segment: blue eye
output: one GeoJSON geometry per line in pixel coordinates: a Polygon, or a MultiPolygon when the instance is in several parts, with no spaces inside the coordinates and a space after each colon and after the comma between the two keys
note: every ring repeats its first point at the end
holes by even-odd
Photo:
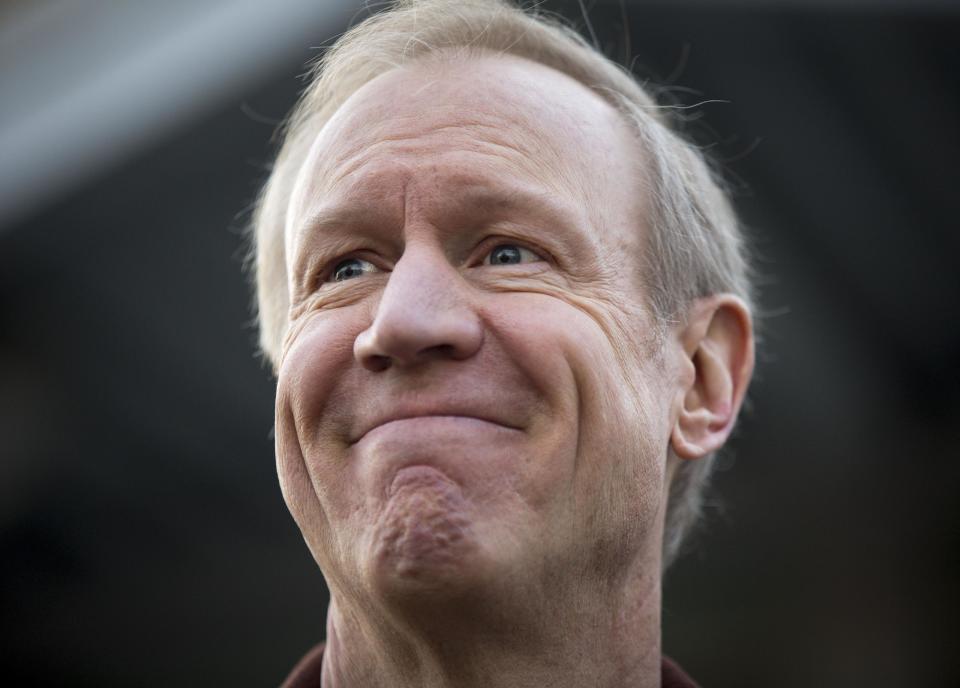
{"type": "Polygon", "coordinates": [[[535,262],[543,259],[528,249],[516,245],[508,244],[501,244],[494,247],[487,256],[484,263],[488,265],[508,265],[519,264],[525,262],[535,262]]]}
{"type": "Polygon", "coordinates": [[[368,261],[358,258],[349,258],[336,264],[331,275],[331,281],[340,282],[358,277],[366,273],[372,272],[377,270],[376,266],[368,261]]]}

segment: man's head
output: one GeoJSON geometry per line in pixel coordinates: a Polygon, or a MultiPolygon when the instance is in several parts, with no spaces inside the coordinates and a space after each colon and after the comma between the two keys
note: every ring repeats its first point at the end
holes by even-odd
{"type": "Polygon", "coordinates": [[[335,593],[361,599],[372,594],[400,600],[428,589],[441,595],[512,584],[521,596],[551,580],[557,589],[592,579],[611,585],[641,572],[657,576],[695,514],[708,460],[731,432],[754,362],[748,284],[734,216],[699,155],[653,115],[652,103],[633,81],[566,32],[494,2],[457,4],[417,2],[362,25],[330,52],[294,117],[257,216],[257,261],[262,343],[278,374],[277,463],[285,498],[335,593]]]}

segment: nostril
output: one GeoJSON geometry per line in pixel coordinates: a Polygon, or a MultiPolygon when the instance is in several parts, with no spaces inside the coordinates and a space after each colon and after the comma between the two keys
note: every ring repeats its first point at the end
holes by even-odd
{"type": "Polygon", "coordinates": [[[364,367],[372,372],[379,372],[385,370],[391,366],[391,359],[387,356],[373,354],[363,357],[363,363],[364,367]]]}
{"type": "Polygon", "coordinates": [[[420,355],[429,358],[457,358],[456,353],[456,347],[450,344],[442,344],[428,347],[420,351],[420,355]]]}
{"type": "MultiPolygon", "coordinates": [[[[357,335],[353,348],[355,360],[365,369],[371,372],[378,372],[397,367],[406,368],[430,361],[468,359],[481,348],[483,340],[483,326],[476,312],[467,304],[457,301],[439,308],[435,303],[425,310],[414,298],[409,298],[397,288],[393,291],[388,287],[377,308],[373,321],[368,328],[357,335]]],[[[390,280],[396,280],[396,269],[390,280]]]]}

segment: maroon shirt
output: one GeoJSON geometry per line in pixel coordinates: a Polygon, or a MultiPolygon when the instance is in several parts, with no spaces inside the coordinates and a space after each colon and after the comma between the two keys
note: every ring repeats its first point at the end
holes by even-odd
{"type": "MultiPolygon", "coordinates": [[[[311,649],[298,663],[280,688],[319,688],[321,680],[322,663],[324,643],[320,643],[311,649]]],[[[698,688],[697,684],[678,666],[671,660],[664,656],[661,661],[661,680],[662,688],[698,688]]]]}

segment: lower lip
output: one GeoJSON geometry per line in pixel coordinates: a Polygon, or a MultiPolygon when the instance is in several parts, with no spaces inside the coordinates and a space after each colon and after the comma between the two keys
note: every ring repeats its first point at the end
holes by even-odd
{"type": "Polygon", "coordinates": [[[372,443],[415,440],[421,442],[427,442],[448,439],[462,441],[468,441],[476,439],[486,439],[491,440],[496,436],[519,433],[518,429],[475,417],[447,415],[434,415],[395,420],[385,423],[369,430],[355,445],[366,445],[372,443]]]}

